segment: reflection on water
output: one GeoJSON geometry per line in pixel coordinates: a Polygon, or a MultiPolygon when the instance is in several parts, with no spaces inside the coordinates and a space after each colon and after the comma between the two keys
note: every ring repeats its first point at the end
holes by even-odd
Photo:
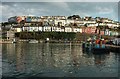
{"type": "Polygon", "coordinates": [[[108,54],[94,55],[91,53],[83,53],[81,44],[63,43],[44,43],[32,44],[24,43],[21,43],[17,44],[3,44],[2,47],[2,65],[3,63],[2,74],[3,76],[12,77],[26,77],[30,76],[43,77],[71,77],[104,77],[117,77],[118,75],[118,59],[120,56],[120,55],[113,53],[108,54]]]}

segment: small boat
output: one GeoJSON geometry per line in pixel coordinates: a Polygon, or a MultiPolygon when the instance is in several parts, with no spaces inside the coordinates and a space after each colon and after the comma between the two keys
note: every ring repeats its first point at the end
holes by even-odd
{"type": "Polygon", "coordinates": [[[12,42],[13,43],[17,43],[16,39],[14,38],[12,42]]]}
{"type": "Polygon", "coordinates": [[[38,43],[38,40],[29,40],[29,43],[38,43]]]}
{"type": "Polygon", "coordinates": [[[109,51],[110,53],[109,48],[108,49],[105,45],[105,40],[103,39],[100,39],[96,40],[94,42],[92,41],[93,42],[89,41],[88,41],[82,44],[83,50],[84,51],[88,52],[92,52],[92,53],[96,54],[109,53],[109,51]]]}

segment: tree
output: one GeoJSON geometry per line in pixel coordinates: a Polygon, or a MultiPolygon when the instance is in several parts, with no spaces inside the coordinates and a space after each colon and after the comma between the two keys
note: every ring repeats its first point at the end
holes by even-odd
{"type": "Polygon", "coordinates": [[[79,15],[75,15],[71,16],[68,16],[67,20],[68,19],[73,19],[74,20],[78,18],[79,19],[81,19],[79,15]]]}

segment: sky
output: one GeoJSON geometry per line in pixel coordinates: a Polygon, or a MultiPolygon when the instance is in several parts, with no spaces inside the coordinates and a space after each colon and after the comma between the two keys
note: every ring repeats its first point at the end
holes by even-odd
{"type": "Polygon", "coordinates": [[[5,0],[0,3],[0,10],[1,8],[0,12],[1,16],[0,17],[2,22],[7,21],[9,17],[16,16],[32,15],[37,16],[64,16],[79,15],[81,17],[89,16],[96,17],[103,17],[118,21],[118,4],[117,0],[115,1],[117,2],[88,2],[87,0],[83,2],[70,2],[64,1],[56,2],[52,1],[54,2],[37,2],[37,0],[33,2],[29,1],[30,2],[23,2],[25,1],[18,2],[13,0],[9,0],[9,2],[6,0],[5,0]]]}
{"type": "Polygon", "coordinates": [[[119,0],[0,0],[2,2],[119,2],[119,0]]]}

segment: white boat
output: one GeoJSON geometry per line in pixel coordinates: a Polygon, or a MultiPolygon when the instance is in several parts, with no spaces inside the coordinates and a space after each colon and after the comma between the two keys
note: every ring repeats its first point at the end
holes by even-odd
{"type": "Polygon", "coordinates": [[[29,43],[38,43],[38,40],[29,40],[29,43]]]}
{"type": "Polygon", "coordinates": [[[12,42],[12,43],[16,43],[16,39],[14,38],[12,42]]]}

